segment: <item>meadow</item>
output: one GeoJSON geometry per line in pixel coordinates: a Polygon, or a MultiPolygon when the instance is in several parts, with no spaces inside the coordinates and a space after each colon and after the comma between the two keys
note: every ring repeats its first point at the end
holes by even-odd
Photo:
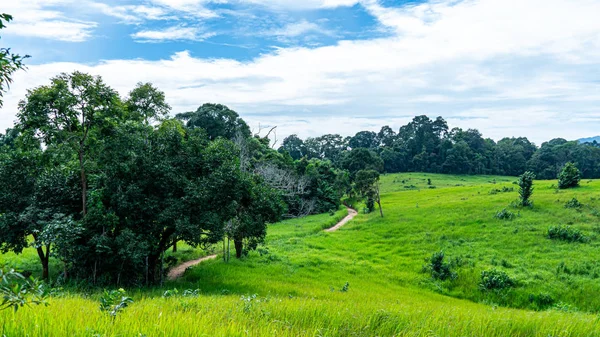
{"type": "MultiPolygon", "coordinates": [[[[555,181],[536,181],[532,208],[520,208],[512,205],[517,198],[516,178],[495,176],[463,176],[411,173],[382,176],[381,188],[384,219],[376,212],[364,214],[358,204],[359,215],[335,233],[322,232],[348,214],[346,210],[280,222],[269,226],[265,244],[241,260],[232,259],[228,264],[219,259],[205,262],[188,270],[181,279],[150,289],[126,289],[135,302],[113,320],[98,309],[99,289],[83,290],[73,286],[55,292],[48,307],[25,308],[15,313],[7,310],[0,312],[0,333],[9,336],[360,336],[600,336],[600,264],[598,260],[600,244],[600,181],[582,181],[580,188],[557,191],[555,181]],[[435,281],[424,267],[431,255],[442,250],[457,278],[435,281]],[[514,282],[514,286],[501,290],[487,291],[480,288],[482,270],[503,270],[514,282]],[[580,243],[548,239],[548,228],[559,225],[569,226],[580,231],[587,238],[580,243]],[[504,209],[514,215],[511,219],[497,219],[496,214],[504,209]],[[575,197],[582,205],[569,208],[564,206],[575,197]]],[[[39,272],[33,251],[29,250],[21,255],[6,254],[0,257],[0,264],[39,272]]],[[[208,254],[203,251],[180,245],[178,252],[172,255],[181,261],[208,254]]],[[[55,261],[51,267],[55,273],[61,266],[55,261]]],[[[211,249],[220,254],[221,245],[211,249]]]]}

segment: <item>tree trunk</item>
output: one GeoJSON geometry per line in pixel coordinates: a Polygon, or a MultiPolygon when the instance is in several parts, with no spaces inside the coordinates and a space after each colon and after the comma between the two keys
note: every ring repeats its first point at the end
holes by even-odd
{"type": "Polygon", "coordinates": [[[238,258],[238,259],[242,257],[243,245],[243,241],[240,239],[236,239],[238,238],[234,239],[234,245],[236,253],[236,258],[238,258]]]}
{"type": "Polygon", "coordinates": [[[85,216],[87,212],[86,202],[87,190],[87,179],[84,164],[83,143],[80,143],[79,157],[80,171],[81,178],[82,196],[82,216],[86,217],[85,216]]]}
{"type": "Polygon", "coordinates": [[[38,255],[40,259],[40,261],[42,265],[42,279],[44,280],[48,280],[49,278],[49,258],[48,254],[49,248],[46,253],[45,255],[42,247],[38,247],[37,250],[38,255]]]}
{"type": "Polygon", "coordinates": [[[377,201],[379,208],[381,217],[383,218],[384,216],[382,209],[381,202],[379,198],[377,201]]]}
{"type": "Polygon", "coordinates": [[[173,253],[177,252],[177,240],[176,238],[173,244],[173,248],[172,251],[173,253]]]}
{"type": "MultiPolygon", "coordinates": [[[[44,254],[44,249],[40,246],[36,248],[37,253],[39,258],[42,265],[42,279],[44,280],[48,280],[49,278],[49,260],[50,246],[46,244],[46,251],[44,254]]],[[[37,245],[39,244],[38,240],[37,235],[33,234],[34,241],[37,245]]]]}

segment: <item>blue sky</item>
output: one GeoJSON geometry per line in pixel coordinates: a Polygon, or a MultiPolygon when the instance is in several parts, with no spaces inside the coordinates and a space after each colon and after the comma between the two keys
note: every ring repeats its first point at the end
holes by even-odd
{"type": "Polygon", "coordinates": [[[428,1],[352,0],[14,0],[1,6],[0,11],[12,14],[16,20],[2,33],[1,45],[10,47],[16,52],[32,55],[28,71],[18,74],[0,113],[0,130],[12,126],[18,102],[30,88],[47,83],[57,73],[78,70],[100,75],[124,96],[139,81],[150,81],[166,92],[174,113],[191,110],[206,101],[227,104],[254,126],[278,125],[278,139],[295,132],[303,137],[331,133],[350,135],[362,129],[377,130],[385,124],[396,129],[416,115],[443,116],[453,126],[478,128],[486,136],[496,139],[506,136],[526,136],[538,143],[556,137],[571,139],[600,134],[600,19],[600,0],[434,0],[428,1]]]}

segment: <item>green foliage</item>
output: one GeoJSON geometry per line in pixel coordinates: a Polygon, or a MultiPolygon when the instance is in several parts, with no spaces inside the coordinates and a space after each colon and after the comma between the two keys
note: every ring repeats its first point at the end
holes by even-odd
{"type": "Polygon", "coordinates": [[[583,206],[584,205],[577,200],[579,199],[573,198],[572,199],[565,203],[565,208],[578,209],[582,208],[583,206]]]}
{"type": "Polygon", "coordinates": [[[176,118],[185,122],[188,128],[203,128],[211,141],[220,137],[227,139],[232,140],[239,135],[245,139],[251,136],[249,127],[239,116],[236,112],[221,104],[213,104],[207,103],[199,107],[196,111],[177,114],[176,118]]]}
{"type": "Polygon", "coordinates": [[[496,211],[495,218],[503,220],[510,220],[514,219],[517,215],[509,210],[507,210],[506,208],[502,210],[497,212],[496,211]]]}
{"type": "Polygon", "coordinates": [[[519,187],[519,201],[520,205],[524,207],[531,206],[532,202],[530,199],[532,195],[534,190],[533,185],[533,181],[536,175],[529,171],[528,171],[519,177],[518,183],[519,187]]]}
{"type": "Polygon", "coordinates": [[[48,305],[47,299],[48,295],[48,291],[45,285],[38,280],[33,278],[26,279],[23,275],[12,270],[5,270],[0,267],[0,295],[2,299],[2,303],[0,303],[0,310],[12,308],[16,312],[21,307],[33,305],[48,305]]]}
{"type": "MultiPolygon", "coordinates": [[[[31,57],[28,55],[22,56],[12,53],[10,48],[0,48],[0,109],[3,105],[3,93],[7,91],[12,81],[13,74],[18,71],[26,68],[23,62],[25,59],[31,57]]],[[[0,13],[0,30],[6,28],[8,23],[14,18],[10,15],[5,13],[0,13]]]]}
{"type": "Polygon", "coordinates": [[[119,313],[121,312],[131,304],[134,302],[132,298],[126,296],[126,293],[124,289],[121,288],[117,290],[104,291],[99,300],[100,302],[100,310],[105,313],[109,315],[112,319],[116,319],[119,313]]]}
{"type": "Polygon", "coordinates": [[[509,277],[506,272],[494,269],[482,271],[481,276],[481,281],[479,285],[479,289],[486,291],[497,291],[502,290],[513,287],[515,285],[515,281],[509,277]]]}
{"type": "Polygon", "coordinates": [[[589,241],[589,238],[582,233],[579,229],[574,228],[570,226],[564,226],[560,225],[558,226],[553,226],[548,229],[547,234],[548,238],[551,239],[560,240],[570,242],[578,242],[585,243],[589,241]]]}
{"type": "Polygon", "coordinates": [[[563,168],[558,176],[558,187],[561,189],[566,189],[575,187],[579,186],[581,178],[581,174],[578,168],[572,163],[567,163],[563,168]]]}
{"type": "Polygon", "coordinates": [[[426,260],[428,262],[425,268],[431,275],[433,279],[438,280],[448,280],[446,279],[454,280],[457,276],[457,274],[451,270],[451,264],[444,262],[445,255],[443,251],[441,251],[433,254],[430,258],[426,260]]]}

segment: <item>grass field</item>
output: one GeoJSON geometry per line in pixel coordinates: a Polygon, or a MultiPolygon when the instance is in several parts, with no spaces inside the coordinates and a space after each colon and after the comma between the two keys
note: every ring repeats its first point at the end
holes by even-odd
{"type": "MultiPolygon", "coordinates": [[[[361,214],[337,232],[327,233],[321,231],[344,217],[346,211],[285,221],[269,227],[266,245],[244,259],[225,263],[220,259],[205,262],[187,272],[183,278],[160,288],[128,291],[136,301],[113,321],[98,310],[97,293],[67,292],[53,298],[49,307],[0,312],[1,333],[9,336],[376,336],[600,336],[600,225],[600,181],[583,181],[580,188],[561,191],[555,190],[556,181],[535,181],[534,208],[516,208],[510,205],[517,197],[515,177],[457,176],[412,173],[383,176],[381,186],[385,219],[377,213],[361,214]],[[455,280],[435,281],[423,269],[426,258],[442,249],[457,275],[455,280]],[[493,268],[504,271],[515,281],[514,287],[500,291],[482,291],[479,287],[481,272],[493,268]],[[572,243],[547,239],[547,230],[554,225],[569,225],[581,231],[589,239],[584,243],[572,243]],[[494,215],[505,208],[516,215],[512,220],[498,220],[494,215]],[[579,208],[565,208],[565,203],[575,197],[584,205],[579,208]],[[162,296],[166,289],[180,289],[179,295],[166,298],[162,296]],[[181,296],[183,289],[198,289],[199,296],[181,296]]],[[[0,264],[34,267],[36,256],[27,251],[22,257],[9,254],[0,257],[0,264]]],[[[206,253],[181,246],[178,255],[183,261],[206,253]]]]}

